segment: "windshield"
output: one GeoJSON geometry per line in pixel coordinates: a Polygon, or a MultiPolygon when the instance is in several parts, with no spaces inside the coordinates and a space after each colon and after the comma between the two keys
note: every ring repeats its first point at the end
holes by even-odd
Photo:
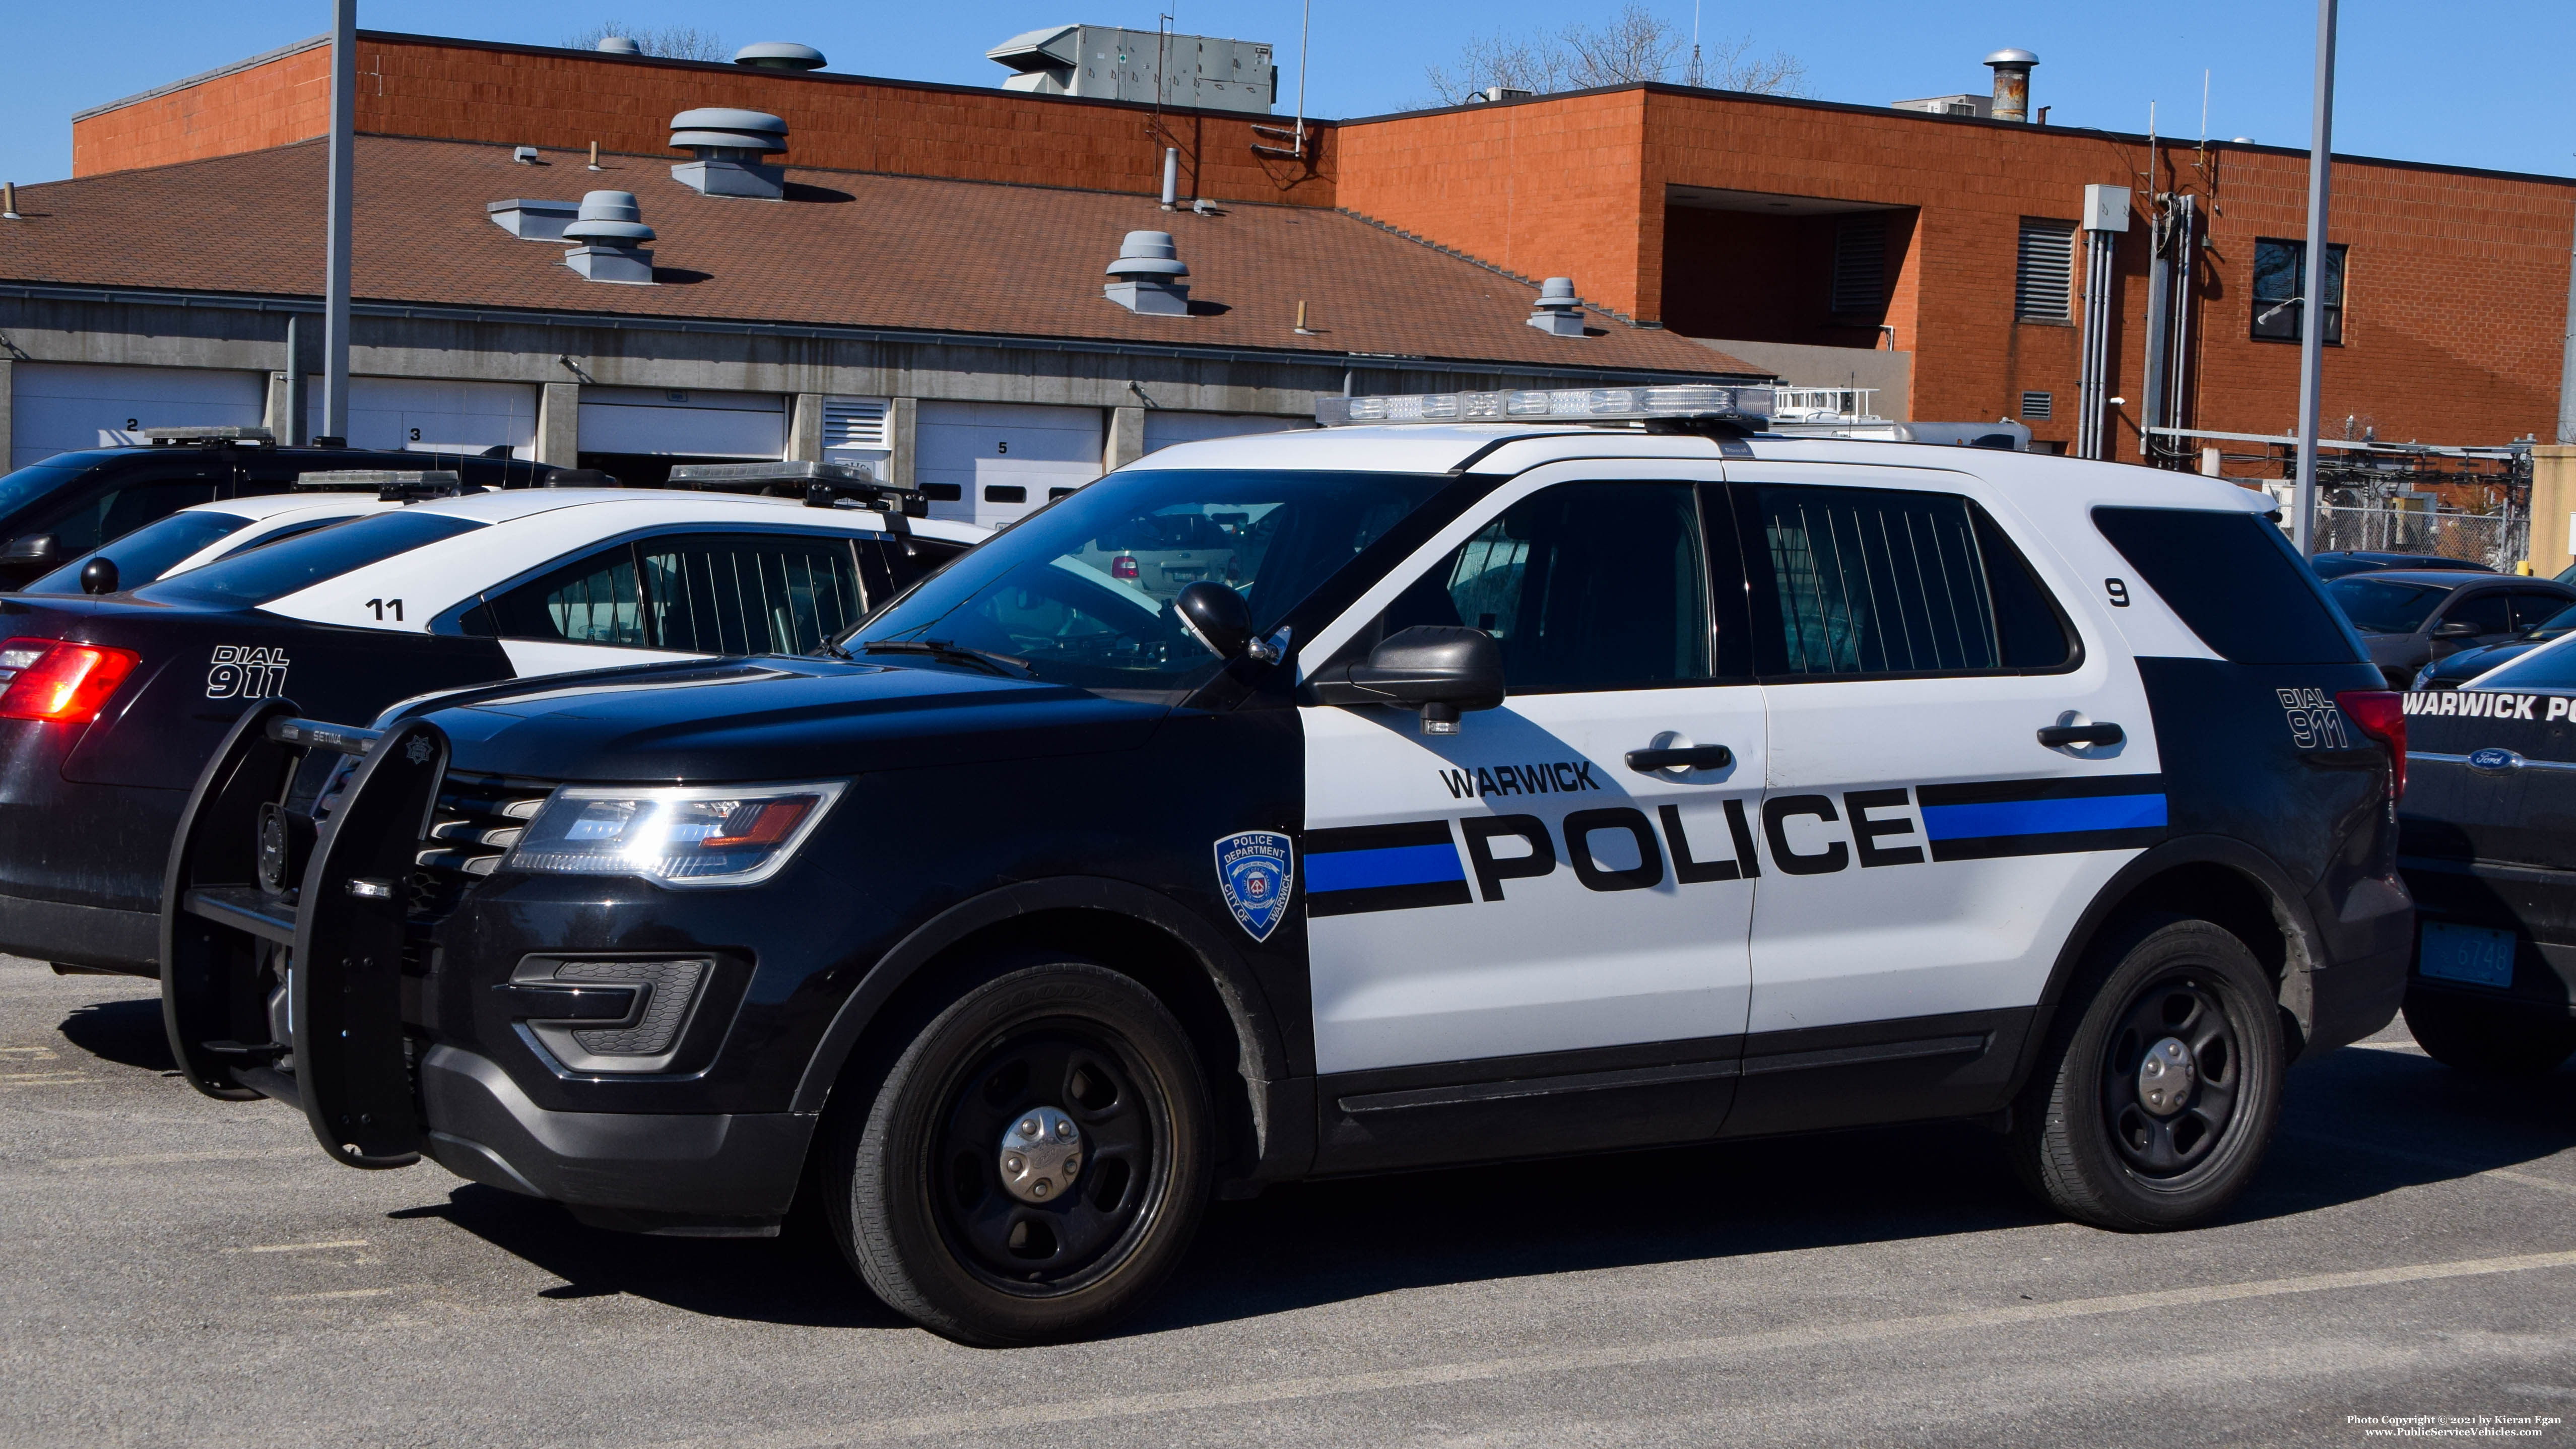
{"type": "Polygon", "coordinates": [[[83,452],[61,455],[0,475],[0,518],[5,518],[43,499],[74,480],[111,454],[83,452]]]}
{"type": "Polygon", "coordinates": [[[855,629],[843,646],[863,658],[870,643],[932,641],[1010,657],[1039,679],[1095,689],[1172,694],[1204,680],[1218,663],[1185,632],[1170,604],[1184,587],[1204,579],[1222,583],[1244,595],[1257,635],[1269,635],[1314,589],[1448,483],[1447,478],[1381,473],[1140,470],[1110,476],[1045,508],[967,553],[855,629]]]}
{"type": "Polygon", "coordinates": [[[223,558],[137,591],[140,596],[154,601],[242,606],[260,604],[417,547],[485,526],[465,518],[405,511],[371,515],[223,558]]]}
{"type": "Polygon", "coordinates": [[[2565,635],[2497,668],[2476,676],[2470,686],[2478,690],[2535,693],[2576,693],[2576,639],[2565,635]]]}
{"type": "Polygon", "coordinates": [[[2355,627],[2365,633],[2411,634],[2451,591],[2428,585],[2394,582],[2358,575],[2332,580],[2325,590],[2355,627]]]}
{"type": "Polygon", "coordinates": [[[125,534],[97,554],[85,554],[25,586],[25,593],[81,594],[80,571],[94,558],[107,558],[115,564],[122,588],[135,588],[154,579],[177,562],[248,525],[252,521],[234,514],[211,511],[180,511],[125,534]]]}
{"type": "Polygon", "coordinates": [[[2525,632],[2522,638],[2541,641],[2554,639],[2576,630],[2576,605],[2551,616],[2525,632]]]}

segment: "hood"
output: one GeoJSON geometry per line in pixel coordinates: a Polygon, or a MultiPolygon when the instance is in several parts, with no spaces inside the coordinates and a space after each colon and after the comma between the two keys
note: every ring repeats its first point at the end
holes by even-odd
{"type": "Polygon", "coordinates": [[[2518,640],[2460,650],[2434,663],[2431,679],[2445,685],[2457,685],[2511,661],[2546,641],[2518,640]]]}
{"type": "Polygon", "coordinates": [[[574,781],[732,781],[824,776],[870,770],[1099,753],[1140,746],[1169,709],[1164,703],[1115,700],[1071,687],[944,668],[774,656],[709,664],[687,662],[550,677],[424,700],[407,714],[426,714],[455,744],[450,767],[461,771],[574,781]]]}

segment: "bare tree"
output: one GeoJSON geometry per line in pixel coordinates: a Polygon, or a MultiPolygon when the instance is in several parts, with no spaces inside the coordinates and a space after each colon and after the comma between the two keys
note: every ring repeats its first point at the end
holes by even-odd
{"type": "Polygon", "coordinates": [[[1703,47],[1692,46],[1687,31],[1633,2],[1600,27],[1572,26],[1559,33],[1516,36],[1495,33],[1471,37],[1455,62],[1426,69],[1434,105],[1468,105],[1493,85],[1536,93],[1674,80],[1690,85],[1777,95],[1804,95],[1804,64],[1782,51],[1755,56],[1749,39],[1703,47]]]}
{"type": "Polygon", "coordinates": [[[644,55],[662,58],[704,61],[723,61],[731,57],[716,33],[687,26],[631,27],[613,18],[570,35],[563,43],[568,49],[596,49],[600,40],[611,37],[622,37],[634,40],[644,55]]]}

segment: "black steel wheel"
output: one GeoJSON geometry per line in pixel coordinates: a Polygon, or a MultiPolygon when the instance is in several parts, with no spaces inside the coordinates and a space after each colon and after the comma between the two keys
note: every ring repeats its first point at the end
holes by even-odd
{"type": "Polygon", "coordinates": [[[1001,969],[931,1017],[889,1067],[863,1118],[852,1112],[841,1125],[834,1216],[845,1253],[879,1297],[917,1322],[961,1341],[994,1346],[1052,1341],[1094,1332],[1142,1303],[1177,1264],[1208,1198],[1210,1169],[1208,1096],[1185,1032],[1160,1000],[1133,979],[1091,962],[1059,958],[1001,969]]]}
{"type": "Polygon", "coordinates": [[[2015,1164],[2027,1183],[2061,1213],[2099,1226],[2128,1232],[2188,1227],[2211,1219],[2241,1192],[2261,1162],[2277,1120],[2287,1056],[2270,976],[2237,937],[2209,921],[2163,917],[2135,922],[2097,947],[2052,1027],[2041,1061],[2014,1112],[2015,1164]]]}
{"type": "Polygon", "coordinates": [[[2555,1004],[2482,999],[2451,992],[2411,990],[2402,1006],[2409,1032],[2433,1059],[2464,1073],[2512,1079],[2536,1078],[2550,1073],[2576,1052],[2576,1024],[2555,1004]]]}

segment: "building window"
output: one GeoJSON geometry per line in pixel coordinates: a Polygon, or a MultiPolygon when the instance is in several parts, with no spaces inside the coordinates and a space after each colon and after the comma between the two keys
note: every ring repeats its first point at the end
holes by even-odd
{"type": "MultiPolygon", "coordinates": [[[[2304,272],[2307,248],[2303,240],[2257,239],[2255,249],[2251,334],[2256,339],[2301,341],[2305,305],[2304,272]]],[[[2341,344],[2347,247],[2330,243],[2326,249],[2326,277],[2323,295],[2323,343],[2341,344]]]]}
{"type": "Polygon", "coordinates": [[[2053,415],[2053,393],[2045,391],[2028,391],[2021,395],[2021,416],[2024,421],[2049,421],[2053,415]]]}
{"type": "Polygon", "coordinates": [[[1866,215],[1842,219],[1836,233],[1830,303],[1831,314],[1838,316],[1876,315],[1885,298],[1886,222],[1884,216],[1866,215]]]}
{"type": "Polygon", "coordinates": [[[2070,317],[2075,223],[2068,221],[2023,218],[2020,223],[2016,291],[2016,320],[2065,323],[2070,317]]]}

